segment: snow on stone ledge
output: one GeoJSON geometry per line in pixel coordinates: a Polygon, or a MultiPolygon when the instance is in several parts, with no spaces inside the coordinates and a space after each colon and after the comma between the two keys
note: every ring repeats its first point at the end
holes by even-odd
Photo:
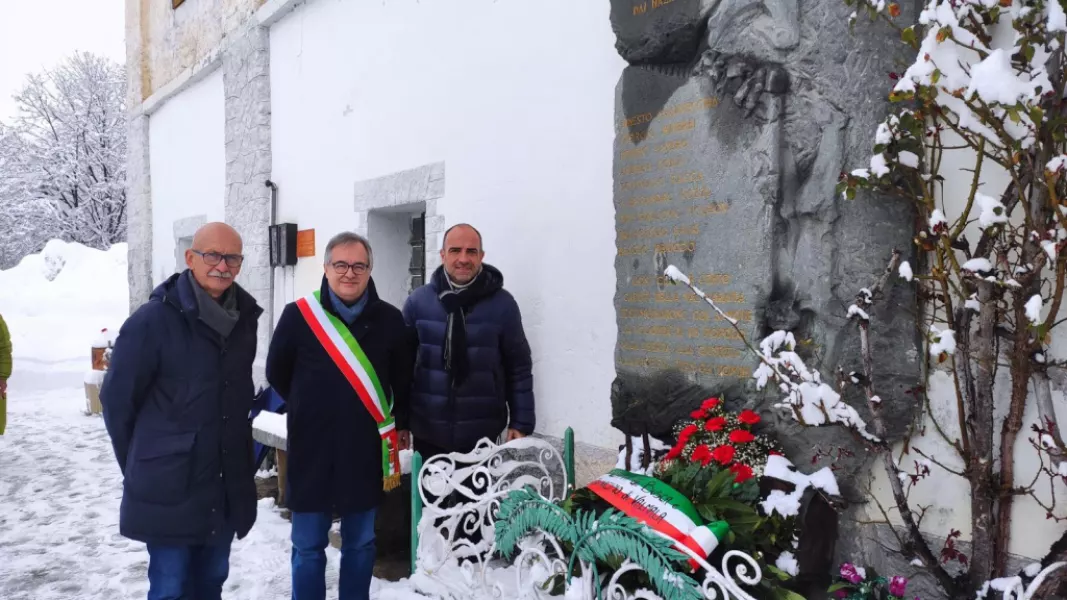
{"type": "Polygon", "coordinates": [[[266,411],[262,411],[255,418],[252,423],[253,431],[253,437],[261,443],[284,450],[287,448],[287,423],[285,415],[266,411]]]}
{"type": "Polygon", "coordinates": [[[89,370],[84,374],[83,382],[88,385],[101,386],[107,371],[89,370]]]}

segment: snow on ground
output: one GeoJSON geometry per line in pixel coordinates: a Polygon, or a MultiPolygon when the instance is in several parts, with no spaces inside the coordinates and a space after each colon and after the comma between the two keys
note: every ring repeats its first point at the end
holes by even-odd
{"type": "MultiPolygon", "coordinates": [[[[9,383],[8,428],[0,440],[0,598],[7,600],[120,600],[145,598],[147,591],[147,555],[144,545],[118,535],[118,514],[122,482],[101,417],[86,415],[82,380],[89,363],[90,348],[102,327],[119,327],[127,312],[125,244],[104,252],[52,241],[41,254],[28,257],[12,270],[0,271],[0,310],[13,334],[15,370],[9,383]]],[[[257,522],[249,536],[233,544],[230,573],[223,596],[231,600],[289,599],[289,526],[268,499],[261,502],[257,522]]],[[[384,600],[420,600],[407,583],[374,582],[372,596],[384,600]]],[[[328,598],[336,598],[339,553],[331,548],[328,552],[328,598]]]]}

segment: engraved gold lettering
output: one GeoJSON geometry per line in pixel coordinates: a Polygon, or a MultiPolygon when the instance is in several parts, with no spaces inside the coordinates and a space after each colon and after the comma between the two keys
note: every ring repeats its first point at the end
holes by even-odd
{"type": "Polygon", "coordinates": [[[651,296],[649,292],[645,291],[646,292],[634,292],[628,293],[624,295],[624,302],[633,303],[646,303],[650,301],[651,296]]]}
{"type": "Polygon", "coordinates": [[[654,250],[658,253],[676,253],[695,252],[696,246],[696,241],[687,241],[683,242],[657,243],[654,250]]]}
{"type": "Polygon", "coordinates": [[[619,231],[618,236],[619,241],[627,241],[633,239],[645,239],[661,237],[668,235],[671,231],[664,227],[648,227],[630,231],[619,231]]]}
{"type": "MultiPolygon", "coordinates": [[[[737,321],[746,322],[744,321],[751,322],[753,319],[753,314],[751,310],[735,310],[731,311],[724,311],[728,317],[737,321]]],[[[724,318],[716,313],[715,316],[715,320],[720,321],[724,320],[724,318]]]]}
{"type": "Polygon", "coordinates": [[[620,153],[620,157],[622,160],[626,160],[644,158],[648,150],[648,146],[644,147],[641,147],[625,150],[620,153]]]}
{"type": "Polygon", "coordinates": [[[647,2],[641,2],[643,3],[633,5],[633,15],[639,15],[647,13],[647,2]]]}
{"type": "Polygon", "coordinates": [[[751,372],[748,368],[738,365],[724,365],[719,367],[718,375],[722,377],[737,377],[746,378],[750,376],[751,372]]]}
{"type": "Polygon", "coordinates": [[[709,199],[711,196],[711,189],[707,186],[695,186],[681,190],[680,195],[681,199],[686,200],[700,200],[709,199]]]}
{"type": "Polygon", "coordinates": [[[703,285],[728,285],[731,281],[731,276],[728,274],[708,273],[699,275],[698,282],[703,285]]]}
{"type": "Polygon", "coordinates": [[[617,253],[620,256],[629,256],[643,254],[649,252],[649,246],[640,244],[635,245],[624,247],[619,247],[617,253]]]}
{"type": "Polygon", "coordinates": [[[729,358],[735,358],[741,356],[742,352],[740,349],[721,346],[701,346],[698,352],[699,356],[706,357],[729,358]]]}
{"type": "Polygon", "coordinates": [[[624,307],[619,310],[620,318],[650,319],[673,320],[686,320],[686,311],[677,309],[661,309],[629,308],[624,307]]]}
{"type": "Polygon", "coordinates": [[[696,236],[700,235],[700,224],[692,224],[690,225],[683,225],[675,226],[672,231],[672,235],[677,237],[682,236],[696,236]]]}
{"type": "Polygon", "coordinates": [[[695,129],[696,123],[695,119],[691,118],[689,119],[664,125],[661,130],[662,135],[667,135],[695,129]]]}
{"type": "Polygon", "coordinates": [[[701,172],[695,171],[682,174],[672,174],[670,177],[671,184],[679,185],[696,183],[704,181],[704,176],[701,172]]]}
{"type": "Polygon", "coordinates": [[[727,212],[729,208],[729,204],[720,202],[718,203],[709,203],[690,207],[690,213],[695,216],[707,216],[727,212]]]}
{"type": "Polygon", "coordinates": [[[688,139],[680,139],[678,140],[673,140],[661,143],[654,149],[658,153],[666,153],[687,148],[689,144],[688,139]]]}
{"type": "Polygon", "coordinates": [[[669,157],[660,159],[658,163],[658,168],[662,170],[675,167],[684,164],[685,159],[678,157],[669,157]]]}
{"type": "Polygon", "coordinates": [[[665,181],[663,177],[659,177],[652,179],[640,179],[623,183],[620,187],[621,191],[630,191],[663,185],[665,181]]]}
{"type": "Polygon", "coordinates": [[[625,118],[622,123],[624,127],[629,128],[633,126],[652,122],[653,116],[651,112],[646,112],[629,118],[625,118]]]}
{"type": "Polygon", "coordinates": [[[624,176],[629,175],[638,175],[648,173],[655,169],[655,165],[648,163],[633,164],[625,166],[621,169],[620,174],[624,176]]]}
{"type": "Polygon", "coordinates": [[[671,209],[666,209],[657,211],[633,214],[618,215],[618,224],[623,225],[635,222],[655,222],[680,218],[681,214],[677,210],[671,209]]]}
{"type": "Polygon", "coordinates": [[[703,338],[724,339],[739,339],[736,331],[729,327],[715,328],[705,327],[702,332],[703,338]]]}
{"type": "Polygon", "coordinates": [[[627,204],[632,207],[671,202],[671,195],[667,193],[654,194],[656,195],[643,196],[630,199],[627,204]]]}

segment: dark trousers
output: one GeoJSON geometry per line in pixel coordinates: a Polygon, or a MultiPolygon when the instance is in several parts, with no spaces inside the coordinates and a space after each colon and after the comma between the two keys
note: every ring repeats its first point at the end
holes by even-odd
{"type": "Polygon", "coordinates": [[[190,546],[167,546],[148,543],[149,563],[148,574],[150,586],[147,600],[219,600],[224,582],[228,577],[232,534],[208,545],[190,546]]]}
{"type": "MultiPolygon", "coordinates": [[[[292,600],[324,600],[326,596],[325,581],[326,555],[325,549],[329,542],[328,536],[332,521],[332,513],[299,513],[295,512],[291,514],[292,529],[291,533],[292,549],[292,600]]],[[[376,552],[374,524],[375,509],[341,516],[341,554],[339,592],[339,600],[368,600],[376,552]]]]}

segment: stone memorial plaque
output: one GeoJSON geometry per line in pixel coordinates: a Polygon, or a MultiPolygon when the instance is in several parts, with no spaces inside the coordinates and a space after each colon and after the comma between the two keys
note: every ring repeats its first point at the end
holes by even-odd
{"type": "MultiPolygon", "coordinates": [[[[774,405],[782,400],[775,389],[757,393],[750,377],[758,359],[746,350],[729,324],[682,286],[667,284],[661,273],[673,263],[734,319],[753,345],[775,329],[793,332],[804,361],[832,382],[836,369],[862,370],[856,324],[846,313],[856,294],[883,272],[894,247],[911,260],[915,215],[910,204],[870,194],[848,202],[834,192],[840,173],[869,164],[874,132],[886,114],[889,75],[902,58],[903,46],[889,26],[859,23],[853,36],[848,26],[849,7],[840,0],[610,0],[617,52],[629,63],[618,84],[615,97],[614,189],[617,241],[615,309],[617,317],[616,379],[612,387],[613,425],[627,435],[672,436],[671,426],[711,395],[722,395],[731,408],[752,407],[763,415],[762,427],[773,427],[787,454],[797,464],[826,463],[816,449],[843,448],[834,462],[844,487],[858,480],[869,452],[843,427],[805,427],[774,405]]],[[[875,358],[874,388],[884,400],[880,412],[891,439],[899,439],[911,422],[917,405],[910,391],[919,380],[920,367],[914,287],[893,284],[871,312],[871,342],[875,358]]],[[[866,555],[856,525],[841,534],[841,553],[866,555]]],[[[865,398],[857,386],[843,389],[844,399],[870,420],[865,398]]],[[[828,572],[829,566],[807,566],[813,572],[828,572]]]]}
{"type": "MultiPolygon", "coordinates": [[[[617,317],[616,380],[612,390],[614,425],[629,434],[669,432],[669,424],[711,394],[765,407],[779,398],[754,392],[751,376],[758,359],[748,352],[730,325],[684,287],[667,283],[661,273],[673,263],[732,317],[754,345],[775,329],[793,332],[805,361],[831,379],[836,368],[859,369],[858,335],[846,313],[857,292],[883,271],[894,247],[910,255],[914,216],[910,205],[887,198],[867,197],[848,202],[834,192],[841,172],[868,164],[875,130],[886,114],[888,77],[902,46],[889,28],[872,26],[859,35],[848,34],[848,8],[839,0],[611,0],[611,16],[618,54],[628,61],[615,95],[614,192],[617,240],[615,309],[617,317]]],[[[884,394],[901,394],[915,384],[918,369],[913,289],[895,285],[872,313],[872,339],[878,353],[877,388],[884,394]]],[[[882,409],[893,432],[903,432],[912,408],[901,402],[882,409]]],[[[789,431],[790,439],[810,449],[828,430],[789,431]]],[[[786,418],[778,426],[788,429],[796,425],[786,418]]],[[[768,419],[782,411],[763,410],[768,419]]]]}
{"type": "Polygon", "coordinates": [[[650,67],[630,67],[626,87],[619,86],[617,105],[630,111],[619,111],[615,144],[615,206],[616,210],[619,337],[616,360],[618,369],[648,374],[674,368],[709,387],[717,387],[720,379],[748,379],[754,364],[730,323],[684,286],[670,284],[662,275],[667,265],[676,265],[750,336],[757,335],[764,303],[772,287],[773,212],[778,178],[777,121],[750,121],[738,105],[721,102],[709,81],[650,67]],[[657,105],[663,89],[671,92],[665,107],[657,105]],[[641,98],[655,99],[642,107],[641,98]]]}

